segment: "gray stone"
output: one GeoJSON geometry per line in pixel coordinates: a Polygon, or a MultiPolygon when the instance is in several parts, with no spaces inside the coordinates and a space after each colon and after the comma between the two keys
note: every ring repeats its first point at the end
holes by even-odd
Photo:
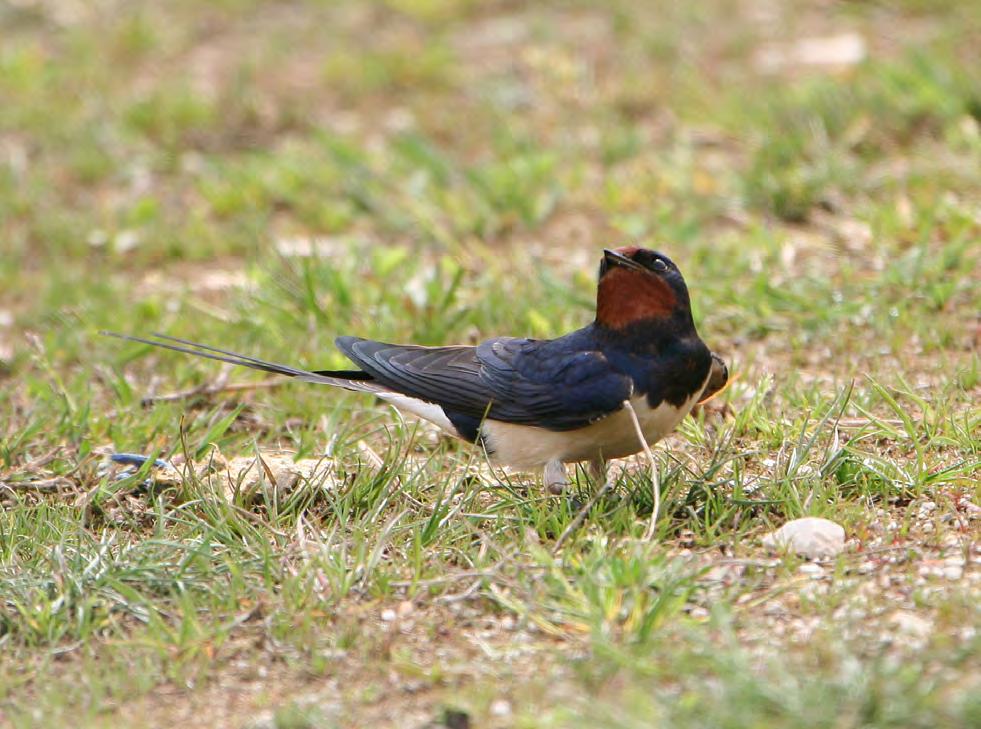
{"type": "Polygon", "coordinates": [[[762,541],[764,546],[774,551],[789,550],[810,559],[833,557],[841,552],[845,545],[845,532],[841,526],[827,519],[812,517],[806,517],[788,522],[776,530],[764,536],[762,541]]]}

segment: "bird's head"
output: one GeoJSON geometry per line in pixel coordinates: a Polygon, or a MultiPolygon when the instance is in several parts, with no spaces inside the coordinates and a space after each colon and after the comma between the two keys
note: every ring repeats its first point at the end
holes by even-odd
{"type": "Polygon", "coordinates": [[[674,319],[678,324],[694,326],[691,317],[689,294],[684,280],[676,265],[666,255],[647,249],[630,246],[605,250],[599,270],[596,319],[597,323],[611,330],[622,330],[637,324],[662,322],[674,319]]]}

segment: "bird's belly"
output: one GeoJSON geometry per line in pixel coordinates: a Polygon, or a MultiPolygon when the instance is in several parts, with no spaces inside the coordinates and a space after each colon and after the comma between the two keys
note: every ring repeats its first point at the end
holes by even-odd
{"type": "MultiPolygon", "coordinates": [[[[481,433],[493,463],[522,470],[529,470],[541,467],[549,461],[576,462],[600,458],[607,459],[624,457],[643,450],[629,413],[625,408],[584,428],[571,431],[553,431],[537,427],[512,424],[487,419],[482,426],[481,433]]],[[[651,445],[672,431],[690,410],[698,398],[696,393],[679,407],[663,401],[655,408],[649,408],[645,397],[635,398],[631,401],[647,443],[651,445]]]]}

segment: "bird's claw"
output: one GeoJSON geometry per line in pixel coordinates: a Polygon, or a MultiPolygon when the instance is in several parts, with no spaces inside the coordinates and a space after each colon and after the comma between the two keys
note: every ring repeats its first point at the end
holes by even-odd
{"type": "Polygon", "coordinates": [[[561,495],[565,493],[569,485],[564,464],[560,461],[549,461],[545,467],[543,477],[544,484],[549,494],[554,495],[561,495]]]}

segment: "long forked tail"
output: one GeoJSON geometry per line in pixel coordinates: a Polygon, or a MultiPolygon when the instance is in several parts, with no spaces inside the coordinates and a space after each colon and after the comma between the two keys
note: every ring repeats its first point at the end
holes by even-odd
{"type": "Polygon", "coordinates": [[[387,389],[371,379],[370,375],[360,370],[338,371],[310,371],[262,360],[237,353],[202,344],[157,333],[153,333],[147,338],[102,330],[101,334],[135,342],[267,372],[292,377],[302,381],[335,386],[350,390],[364,392],[377,392],[387,389]]]}

